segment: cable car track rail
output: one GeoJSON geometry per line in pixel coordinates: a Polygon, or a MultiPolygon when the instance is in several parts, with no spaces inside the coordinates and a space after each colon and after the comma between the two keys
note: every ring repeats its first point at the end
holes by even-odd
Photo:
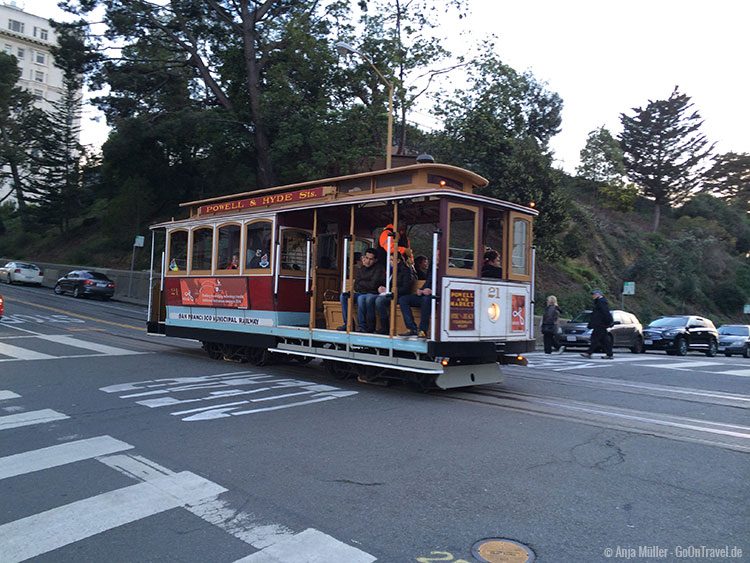
{"type": "Polygon", "coordinates": [[[688,442],[696,443],[743,452],[750,452],[750,427],[657,413],[641,411],[619,407],[510,391],[490,388],[473,388],[460,391],[442,392],[440,396],[449,399],[456,399],[526,413],[550,417],[600,427],[688,442]]]}

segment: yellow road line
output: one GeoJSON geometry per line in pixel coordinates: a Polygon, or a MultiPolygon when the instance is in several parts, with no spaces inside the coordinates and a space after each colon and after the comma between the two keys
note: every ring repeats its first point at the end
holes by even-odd
{"type": "Polygon", "coordinates": [[[14,302],[30,306],[48,310],[69,316],[98,323],[100,323],[114,326],[141,331],[144,331],[144,327],[140,327],[126,324],[103,320],[88,316],[74,313],[53,307],[41,305],[34,303],[16,299],[14,298],[9,301],[6,297],[6,302],[14,302]]]}

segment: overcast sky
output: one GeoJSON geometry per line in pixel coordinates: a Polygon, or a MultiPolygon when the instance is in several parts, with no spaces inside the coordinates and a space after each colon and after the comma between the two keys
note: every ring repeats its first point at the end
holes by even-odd
{"type": "MultiPolygon", "coordinates": [[[[619,114],[646,104],[649,99],[667,99],[675,86],[690,97],[705,121],[704,130],[710,141],[717,141],[717,152],[750,152],[750,112],[748,108],[750,41],[750,3],[746,0],[565,0],[470,0],[471,14],[467,20],[445,22],[442,28],[448,48],[458,52],[470,42],[491,33],[496,34],[498,54],[505,62],[520,71],[528,70],[561,96],[564,104],[562,130],[551,142],[558,165],[572,172],[589,131],[603,125],[616,134],[620,131],[619,114]],[[459,34],[468,29],[472,30],[469,38],[459,34]]],[[[93,112],[89,110],[84,116],[83,143],[99,145],[106,139],[106,126],[92,122],[93,112]]],[[[26,11],[39,15],[60,15],[56,0],[16,0],[26,11]]],[[[417,116],[417,121],[424,121],[426,116],[417,116]]]]}

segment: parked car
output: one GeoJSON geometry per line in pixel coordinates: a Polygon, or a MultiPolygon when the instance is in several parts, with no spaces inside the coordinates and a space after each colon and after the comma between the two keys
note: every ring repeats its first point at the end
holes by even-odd
{"type": "Polygon", "coordinates": [[[0,281],[10,284],[17,283],[27,283],[41,286],[43,279],[43,271],[37,266],[33,264],[22,262],[9,262],[0,268],[0,281]]]}
{"type": "Polygon", "coordinates": [[[95,296],[100,297],[104,300],[108,300],[113,296],[115,289],[115,285],[113,281],[104,274],[97,272],[82,270],[72,271],[58,279],[54,288],[54,292],[59,295],[69,292],[76,298],[81,297],[95,296]]]}
{"type": "Polygon", "coordinates": [[[0,297],[0,318],[1,320],[4,314],[4,300],[1,294],[0,297]]]}
{"type": "Polygon", "coordinates": [[[718,329],[719,341],[718,351],[723,353],[728,357],[734,354],[741,354],[745,358],[750,358],[750,325],[723,325],[718,329]]]}
{"type": "Polygon", "coordinates": [[[644,329],[644,350],[664,350],[667,354],[683,356],[689,351],[697,350],[705,352],[707,356],[712,357],[717,354],[719,343],[719,335],[712,321],[703,317],[691,315],[663,316],[655,320],[644,329]]]}
{"type": "MultiPolygon", "coordinates": [[[[620,310],[612,310],[614,325],[608,331],[614,347],[627,347],[634,353],[641,353],[643,349],[643,331],[641,323],[633,314],[620,310]]],[[[560,344],[570,348],[577,347],[589,347],[591,340],[592,329],[587,328],[592,311],[588,310],[580,313],[571,320],[561,325],[560,344]]]]}

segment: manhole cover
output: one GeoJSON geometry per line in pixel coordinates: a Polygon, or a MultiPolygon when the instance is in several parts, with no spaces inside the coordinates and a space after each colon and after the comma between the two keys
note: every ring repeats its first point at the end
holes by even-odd
{"type": "Polygon", "coordinates": [[[532,550],[526,546],[518,542],[512,540],[501,538],[488,538],[476,542],[472,547],[472,555],[479,561],[483,563],[531,563],[535,561],[535,556],[532,550]]]}

